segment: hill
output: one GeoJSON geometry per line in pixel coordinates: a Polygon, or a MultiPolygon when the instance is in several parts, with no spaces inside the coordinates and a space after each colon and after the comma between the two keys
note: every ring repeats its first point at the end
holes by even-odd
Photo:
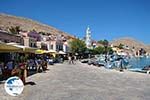
{"type": "Polygon", "coordinates": [[[73,37],[73,36],[65,32],[59,30],[51,26],[49,26],[45,24],[43,24],[39,22],[29,19],[21,17],[18,17],[10,15],[0,13],[0,29],[3,30],[7,31],[9,27],[14,26],[20,26],[21,29],[26,31],[30,31],[34,29],[38,32],[43,32],[53,34],[61,34],[65,36],[73,37]]]}
{"type": "Polygon", "coordinates": [[[119,44],[122,44],[128,46],[129,48],[133,48],[134,46],[135,50],[140,50],[138,49],[143,48],[148,52],[150,52],[150,46],[149,45],[145,45],[145,44],[139,41],[132,38],[120,38],[115,40],[114,40],[110,43],[113,44],[115,46],[119,46],[119,44]]]}

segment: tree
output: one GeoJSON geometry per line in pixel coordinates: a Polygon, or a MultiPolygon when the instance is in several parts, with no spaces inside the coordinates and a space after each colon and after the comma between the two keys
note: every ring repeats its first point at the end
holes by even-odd
{"type": "Polygon", "coordinates": [[[105,40],[99,40],[98,43],[103,44],[101,45],[105,46],[107,45],[107,47],[109,43],[108,40],[104,39],[105,40]]]}
{"type": "Polygon", "coordinates": [[[94,50],[94,53],[97,54],[103,54],[105,52],[105,48],[101,46],[98,46],[100,47],[96,47],[94,50]]]}
{"type": "Polygon", "coordinates": [[[93,49],[93,53],[96,54],[108,54],[106,53],[112,54],[113,52],[112,48],[110,47],[109,46],[109,41],[105,39],[103,40],[99,40],[98,43],[103,45],[104,46],[95,47],[97,48],[93,49]]]}
{"type": "Polygon", "coordinates": [[[46,33],[44,32],[39,32],[39,34],[46,35],[46,33]]]}
{"type": "Polygon", "coordinates": [[[103,40],[103,44],[104,46],[108,46],[109,44],[108,40],[103,40]]]}
{"type": "Polygon", "coordinates": [[[13,34],[19,34],[20,30],[21,32],[20,26],[15,26],[14,28],[12,25],[9,29],[9,31],[13,34]]]}
{"type": "Polygon", "coordinates": [[[124,45],[120,43],[118,47],[119,49],[123,49],[123,47],[124,45]]]}
{"type": "Polygon", "coordinates": [[[97,47],[93,49],[90,50],[91,54],[107,54],[105,53],[113,54],[113,51],[111,47],[107,47],[107,48],[100,46],[98,47],[97,47]]]}
{"type": "Polygon", "coordinates": [[[82,54],[86,51],[86,45],[84,41],[77,39],[72,40],[69,44],[70,44],[71,52],[71,53],[75,53],[82,54]]]}
{"type": "Polygon", "coordinates": [[[113,51],[112,47],[108,47],[107,49],[107,53],[112,54],[113,54],[114,51],[113,51]]]}

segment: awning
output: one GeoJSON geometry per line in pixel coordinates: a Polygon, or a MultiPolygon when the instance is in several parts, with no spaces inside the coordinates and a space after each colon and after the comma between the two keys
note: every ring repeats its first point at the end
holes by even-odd
{"type": "Polygon", "coordinates": [[[8,43],[6,44],[11,45],[21,49],[20,53],[21,52],[26,52],[35,53],[35,50],[36,52],[37,48],[30,47],[16,44],[17,43],[8,43]]]}
{"type": "Polygon", "coordinates": [[[0,42],[0,52],[18,52],[22,51],[22,48],[17,47],[13,45],[8,44],[0,42]]]}

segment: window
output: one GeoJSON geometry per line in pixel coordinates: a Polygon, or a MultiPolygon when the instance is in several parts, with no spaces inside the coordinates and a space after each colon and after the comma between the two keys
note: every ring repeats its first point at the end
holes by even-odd
{"type": "Polygon", "coordinates": [[[32,43],[30,43],[30,47],[32,47],[32,43]]]}
{"type": "Polygon", "coordinates": [[[53,49],[53,45],[51,45],[51,49],[53,49]]]}
{"type": "Polygon", "coordinates": [[[56,49],[59,49],[59,45],[56,45],[56,49]]]}
{"type": "Polygon", "coordinates": [[[59,50],[63,50],[63,46],[61,45],[59,45],[59,50]]]}
{"type": "Polygon", "coordinates": [[[34,47],[37,47],[36,44],[37,43],[34,43],[34,47]]]}
{"type": "Polygon", "coordinates": [[[4,40],[5,43],[8,43],[10,41],[8,40],[4,40]]]}

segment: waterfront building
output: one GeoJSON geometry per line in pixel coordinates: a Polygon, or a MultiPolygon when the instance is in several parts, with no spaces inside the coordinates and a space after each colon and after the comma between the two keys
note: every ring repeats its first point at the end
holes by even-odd
{"type": "Polygon", "coordinates": [[[69,51],[69,46],[68,41],[73,40],[71,39],[75,39],[74,37],[62,35],[58,33],[59,34],[40,34],[37,32],[33,30],[34,31],[20,31],[19,34],[15,34],[9,33],[5,31],[0,30],[0,40],[1,42],[10,43],[10,42],[20,44],[18,45],[23,45],[29,47],[34,47],[45,50],[51,50],[58,51],[56,52],[62,51],[66,53],[70,52],[69,51]]]}
{"type": "Polygon", "coordinates": [[[24,43],[23,38],[21,35],[17,35],[15,34],[9,33],[5,31],[0,30],[0,41],[6,43],[11,43],[9,42],[17,43],[21,45],[25,44],[24,43]]]}
{"type": "Polygon", "coordinates": [[[41,41],[41,37],[40,34],[35,31],[28,31],[30,32],[26,31],[21,31],[20,34],[23,38],[24,42],[24,46],[33,47],[37,47],[37,42],[40,41],[41,41]]]}
{"type": "Polygon", "coordinates": [[[60,35],[56,35],[50,34],[52,35],[41,35],[41,41],[38,41],[37,43],[37,47],[42,49],[46,50],[50,51],[48,50],[53,50],[58,52],[61,51],[66,52],[64,53],[68,52],[68,47],[69,49],[67,38],[65,36],[58,34],[60,35]]]}

